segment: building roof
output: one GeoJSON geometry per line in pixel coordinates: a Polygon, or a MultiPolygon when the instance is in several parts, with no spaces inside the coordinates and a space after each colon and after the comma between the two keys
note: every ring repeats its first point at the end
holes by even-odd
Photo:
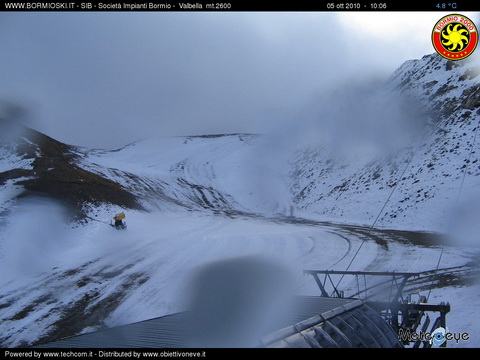
{"type": "MultiPolygon", "coordinates": [[[[299,297],[296,302],[295,311],[290,314],[280,314],[277,330],[271,332],[259,339],[259,347],[402,347],[394,331],[380,315],[360,300],[352,299],[317,297],[299,297]]],[[[47,343],[37,347],[54,348],[181,348],[188,347],[189,312],[186,311],[136,323],[67,338],[47,343]]]]}

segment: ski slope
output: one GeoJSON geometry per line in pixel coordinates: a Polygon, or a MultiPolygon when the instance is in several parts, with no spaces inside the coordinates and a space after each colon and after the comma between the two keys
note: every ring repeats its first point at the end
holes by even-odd
{"type": "MultiPolygon", "coordinates": [[[[304,269],[374,271],[420,272],[436,269],[441,254],[440,268],[457,268],[444,271],[452,282],[438,284],[439,278],[432,276],[412,292],[431,290],[430,302],[450,301],[453,310],[447,317],[450,331],[469,332],[470,341],[448,346],[471,347],[479,346],[480,333],[471,309],[480,306],[478,281],[467,285],[462,277],[472,279],[478,268],[478,250],[454,243],[447,244],[443,249],[440,243],[425,240],[425,234],[412,231],[398,231],[307,220],[289,212],[291,202],[283,180],[288,167],[288,158],[279,156],[261,137],[237,134],[225,136],[152,139],[137,142],[115,151],[79,149],[79,166],[118,182],[142,199],[148,211],[127,210],[110,205],[90,206],[88,222],[73,225],[66,222],[64,207],[45,198],[24,199],[9,208],[0,238],[2,261],[0,265],[0,342],[3,347],[22,347],[109,327],[114,327],[177,312],[186,309],[192,276],[203,266],[217,261],[249,256],[277,263],[292,277],[292,295],[320,295],[314,279],[303,274],[304,269]],[[108,225],[112,216],[120,210],[126,210],[128,230],[118,231],[108,225]]],[[[352,279],[344,278],[341,287],[347,294],[357,286],[352,279]]]]}
{"type": "MultiPolygon", "coordinates": [[[[425,271],[435,268],[441,249],[436,247],[412,245],[408,240],[393,236],[386,247],[364,233],[331,225],[293,223],[287,219],[270,219],[250,217],[229,217],[196,212],[158,213],[131,212],[127,216],[129,226],[127,231],[118,231],[100,222],[92,222],[85,226],[68,230],[68,246],[60,244],[65,241],[64,232],[59,238],[51,239],[48,247],[38,248],[27,257],[22,257],[23,268],[13,267],[11,262],[2,263],[1,297],[0,297],[2,346],[16,347],[66,336],[140,321],[184,310],[186,285],[189,279],[200,266],[217,261],[242,256],[254,256],[276,261],[293,275],[295,294],[320,294],[313,279],[301,273],[305,269],[323,269],[342,270],[346,268],[362,243],[364,243],[350,270],[407,271],[425,271]]],[[[451,301],[453,310],[448,318],[449,326],[478,335],[477,327],[468,316],[471,310],[465,307],[464,301],[471,289],[462,287],[433,289],[431,301],[451,301]]],[[[462,248],[446,247],[443,256],[442,267],[462,266],[471,261],[469,252],[462,248]]],[[[345,289],[354,287],[350,279],[345,279],[345,289]]],[[[46,204],[38,204],[35,211],[43,212],[46,204]]],[[[476,346],[477,340],[459,345],[476,346]]],[[[30,246],[28,238],[24,238],[24,247],[30,246]]]]}
{"type": "Polygon", "coordinates": [[[96,150],[79,153],[85,159],[80,165],[90,171],[97,172],[123,185],[145,199],[156,197],[153,208],[172,209],[171,205],[178,205],[192,209],[257,213],[286,212],[286,208],[293,204],[284,177],[288,174],[290,157],[282,157],[277,149],[270,146],[268,138],[256,135],[244,134],[221,135],[166,138],[159,137],[142,140],[115,151],[96,150]],[[134,174],[135,178],[131,180],[130,174],[134,174]]]}

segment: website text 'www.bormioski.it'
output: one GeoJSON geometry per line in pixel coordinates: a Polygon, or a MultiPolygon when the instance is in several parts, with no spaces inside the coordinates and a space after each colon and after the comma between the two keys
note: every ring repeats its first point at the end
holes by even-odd
{"type": "Polygon", "coordinates": [[[76,2],[28,2],[24,3],[18,2],[4,2],[5,9],[10,10],[71,10],[76,8],[76,2]]]}

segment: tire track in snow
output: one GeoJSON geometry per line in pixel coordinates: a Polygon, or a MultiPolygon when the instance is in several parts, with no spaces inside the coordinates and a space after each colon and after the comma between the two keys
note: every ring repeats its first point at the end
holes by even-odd
{"type": "MultiPolygon", "coordinates": [[[[76,267],[63,266],[52,270],[51,274],[39,274],[23,285],[3,285],[0,306],[2,310],[0,332],[4,334],[1,340],[2,346],[18,346],[39,343],[62,336],[74,335],[78,332],[139,321],[173,312],[175,308],[173,289],[178,290],[178,282],[194,267],[211,261],[261,252],[294,263],[297,269],[328,269],[343,270],[361,243],[365,241],[353,270],[391,270],[388,265],[397,266],[397,272],[404,269],[428,270],[428,262],[423,269],[417,269],[419,261],[438,253],[438,249],[426,243],[422,247],[408,240],[405,233],[335,225],[287,220],[246,217],[227,217],[185,212],[184,214],[144,219],[145,222],[153,222],[163,231],[153,232],[141,229],[142,219],[138,218],[139,228],[137,232],[115,233],[118,238],[104,238],[112,243],[91,242],[85,245],[89,250],[78,259],[76,267]],[[43,330],[35,333],[30,330],[35,328],[43,330]]],[[[318,294],[314,280],[304,277],[299,284],[298,289],[318,294]]],[[[449,259],[450,265],[463,265],[460,259],[449,259]]]]}

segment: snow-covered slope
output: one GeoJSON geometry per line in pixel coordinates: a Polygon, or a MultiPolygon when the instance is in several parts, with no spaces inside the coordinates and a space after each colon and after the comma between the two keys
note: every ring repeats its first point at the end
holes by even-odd
{"type": "MultiPolygon", "coordinates": [[[[394,154],[370,159],[366,162],[338,163],[327,156],[321,147],[302,151],[295,160],[290,185],[297,208],[306,216],[348,223],[354,222],[382,227],[439,231],[445,231],[448,219],[455,210],[455,205],[479,196],[480,176],[480,141],[475,141],[480,116],[480,64],[469,60],[456,62],[449,61],[435,54],[425,56],[421,59],[407,61],[392,76],[384,90],[394,95],[406,97],[422,113],[417,120],[428,122],[417,125],[418,137],[394,154]],[[460,191],[462,196],[456,204],[460,191]]],[[[388,111],[385,118],[380,120],[388,121],[388,111]]]]}
{"type": "Polygon", "coordinates": [[[70,207],[80,220],[92,215],[100,204],[107,205],[113,209],[162,210],[171,209],[205,210],[215,213],[231,214],[252,213],[271,213],[279,209],[283,194],[276,190],[286,191],[285,180],[272,170],[267,160],[264,137],[250,134],[232,134],[166,138],[159,137],[138,141],[116,150],[93,150],[66,145],[28,128],[20,130],[14,141],[2,143],[0,150],[0,183],[4,193],[0,206],[5,210],[18,199],[33,194],[48,196],[70,207]]]}
{"type": "MultiPolygon", "coordinates": [[[[27,190],[45,192],[54,198],[66,201],[83,214],[103,202],[122,208],[167,209],[177,207],[228,214],[296,214],[316,220],[373,225],[377,227],[434,231],[448,231],[448,219],[462,207],[464,211],[472,211],[467,205],[473,198],[480,197],[480,141],[475,141],[480,117],[480,63],[468,60],[453,62],[435,54],[405,62],[386,83],[364,91],[359,98],[347,92],[337,111],[330,110],[319,114],[319,122],[343,122],[345,117],[364,118],[381,131],[371,136],[360,130],[362,137],[384,136],[383,141],[395,142],[397,137],[403,146],[395,148],[395,152],[375,153],[375,157],[341,160],[342,148],[326,151],[322,143],[303,148],[299,151],[277,153],[281,145],[271,150],[272,140],[259,135],[237,134],[147,139],[133,143],[115,151],[83,149],[62,144],[35,132],[23,137],[20,149],[0,158],[2,169],[0,181],[7,190],[3,196],[4,203],[22,184],[27,190]],[[410,134],[397,129],[399,121],[410,122],[410,134]]],[[[364,141],[377,144],[382,141],[370,138],[364,141]]],[[[342,136],[352,136],[342,129],[342,136]]]]}
{"type": "Polygon", "coordinates": [[[223,213],[248,211],[246,207],[236,201],[246,198],[233,188],[240,183],[234,180],[239,178],[248,164],[246,156],[255,137],[251,135],[236,134],[219,136],[164,138],[148,139],[131,144],[124,148],[114,152],[98,150],[86,151],[80,166],[117,182],[137,196],[149,209],[161,209],[179,207],[194,210],[207,210],[223,213]]]}
{"type": "Polygon", "coordinates": [[[77,148],[60,142],[32,129],[19,126],[14,126],[5,120],[0,119],[0,128],[3,134],[8,130],[13,135],[0,141],[0,186],[4,195],[0,204],[0,211],[8,211],[10,206],[19,200],[34,196],[44,196],[57,201],[68,207],[72,218],[83,219],[89,206],[96,206],[107,203],[123,207],[135,209],[142,209],[136,198],[118,183],[79,167],[81,151],[77,148]]]}
{"type": "MultiPolygon", "coordinates": [[[[452,345],[470,347],[480,345],[477,319],[471,315],[471,306],[478,306],[478,249],[439,238],[429,233],[412,231],[420,229],[442,232],[442,219],[463,183],[462,194],[471,198],[479,184],[478,145],[471,147],[479,118],[477,75],[468,62],[454,64],[432,54],[421,59],[407,62],[392,77],[387,89],[414,97],[428,110],[430,125],[426,125],[419,142],[411,144],[382,160],[372,159],[362,162],[343,162],[326,155],[321,146],[290,153],[278,151],[282,144],[271,149],[272,139],[267,136],[236,134],[145,139],[116,150],[94,150],[66,145],[32,130],[15,131],[15,137],[0,138],[0,344],[8,348],[42,343],[62,337],[165,315],[184,309],[186,281],[198,267],[216,261],[242,256],[257,256],[277,262],[293,275],[295,294],[319,294],[315,282],[301,273],[305,269],[315,269],[425,272],[440,267],[441,273],[426,273],[423,282],[411,284],[411,292],[431,290],[430,302],[450,301],[453,307],[448,322],[450,330],[469,332],[471,341],[452,345]],[[117,211],[126,211],[128,230],[119,232],[107,224],[117,211]],[[377,229],[370,227],[380,213],[377,229]]],[[[354,281],[344,279],[346,292],[356,289],[354,281]]]]}

